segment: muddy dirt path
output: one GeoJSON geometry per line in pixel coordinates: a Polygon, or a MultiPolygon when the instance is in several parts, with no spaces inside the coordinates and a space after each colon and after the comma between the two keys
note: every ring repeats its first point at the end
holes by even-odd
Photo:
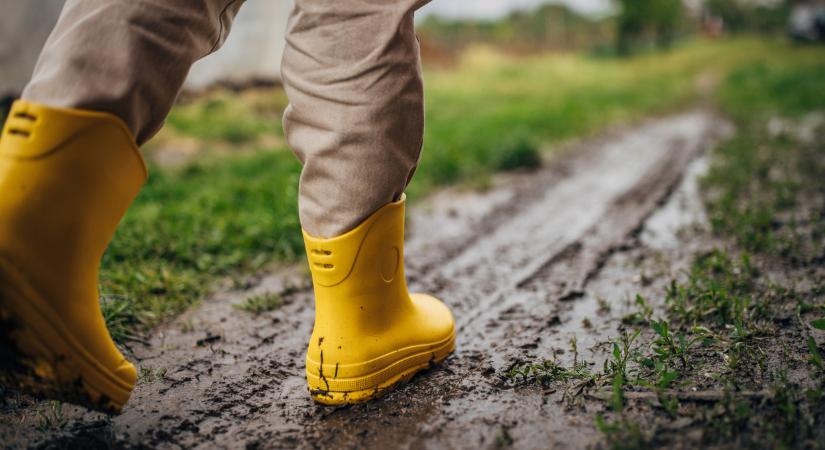
{"type": "Polygon", "coordinates": [[[649,121],[631,129],[610,132],[572,146],[536,172],[498,176],[486,192],[443,191],[412,207],[409,222],[407,257],[411,288],[435,293],[449,304],[457,318],[458,350],[447,361],[380,400],[364,405],[334,409],[313,405],[305,391],[303,358],[313,319],[311,288],[303,269],[287,268],[251,280],[245,290],[216,294],[172,324],[157,331],[147,346],[131,348],[144,374],[124,414],[113,418],[65,407],[69,422],[60,429],[37,429],[35,417],[23,417],[0,424],[0,434],[8,444],[22,445],[95,447],[400,448],[493,448],[512,445],[518,448],[581,448],[599,438],[592,416],[604,406],[597,402],[570,409],[563,406],[561,392],[543,391],[538,386],[512,387],[501,376],[514,362],[555,358],[568,364],[575,356],[600,363],[605,354],[602,343],[614,336],[629,297],[668,281],[688,255],[690,244],[678,231],[701,217],[693,174],[704,167],[699,155],[723,133],[724,123],[707,111],[700,110],[649,121]],[[285,303],[275,311],[256,316],[232,307],[254,294],[279,293],[285,303]],[[578,356],[570,350],[571,337],[577,340],[578,356]]]}

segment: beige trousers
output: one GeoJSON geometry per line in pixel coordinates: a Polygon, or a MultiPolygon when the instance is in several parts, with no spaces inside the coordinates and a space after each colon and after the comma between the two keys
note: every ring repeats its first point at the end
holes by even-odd
{"type": "MultiPolygon", "coordinates": [[[[316,237],[331,237],[347,232],[380,207],[400,197],[416,168],[421,149],[423,132],[423,95],[419,49],[413,26],[413,12],[430,0],[297,0],[289,21],[282,67],[283,80],[290,103],[283,116],[286,140],[304,166],[300,183],[300,219],[305,230],[316,237]]],[[[68,0],[60,17],[39,58],[33,77],[21,96],[26,100],[57,106],[110,112],[125,120],[140,145],[156,133],[171,108],[192,63],[220,47],[243,0],[68,0]]]]}

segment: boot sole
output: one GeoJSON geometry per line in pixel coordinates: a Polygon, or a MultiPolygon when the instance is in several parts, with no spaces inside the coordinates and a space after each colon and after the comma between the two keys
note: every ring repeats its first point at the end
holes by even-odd
{"type": "Polygon", "coordinates": [[[80,345],[56,314],[35,292],[6,260],[0,257],[0,383],[42,398],[64,401],[107,413],[119,413],[130,396],[135,383],[121,378],[105,367],[80,345]]]}
{"type": "Polygon", "coordinates": [[[363,403],[377,398],[409,380],[417,373],[442,362],[455,350],[455,332],[447,338],[439,343],[436,348],[412,354],[393,363],[379,370],[360,377],[342,379],[322,378],[307,371],[307,376],[310,386],[314,384],[324,386],[323,389],[310,389],[310,395],[316,403],[332,406],[363,403]],[[364,389],[344,390],[339,387],[348,386],[365,386],[371,386],[364,389]]]}

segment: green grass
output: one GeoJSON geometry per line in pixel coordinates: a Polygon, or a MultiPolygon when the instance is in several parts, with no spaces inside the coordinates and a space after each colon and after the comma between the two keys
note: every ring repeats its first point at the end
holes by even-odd
{"type": "Polygon", "coordinates": [[[234,94],[228,91],[220,91],[202,99],[177,105],[170,113],[167,119],[167,126],[179,134],[199,137],[206,140],[221,140],[237,144],[253,141],[263,134],[282,135],[281,115],[288,101],[282,89],[255,89],[247,93],[234,94]]]}
{"type": "Polygon", "coordinates": [[[797,50],[778,58],[750,63],[734,70],[719,95],[721,108],[736,122],[739,132],[716,152],[713,167],[703,182],[710,193],[708,206],[714,231],[733,237],[746,250],[780,255],[788,262],[801,264],[824,256],[825,218],[821,213],[820,202],[824,201],[825,183],[825,129],[820,128],[814,142],[801,142],[790,132],[769,133],[768,121],[778,119],[799,120],[813,112],[825,113],[825,51],[816,47],[797,50]]]}
{"type": "Polygon", "coordinates": [[[656,53],[625,60],[597,58],[582,54],[557,54],[512,58],[485,47],[470,48],[454,70],[434,70],[425,72],[427,121],[421,167],[411,188],[413,195],[438,185],[485,177],[497,170],[538,165],[537,150],[547,145],[590,134],[612,124],[629,122],[653,114],[671,111],[697,101],[697,82],[703,75],[710,79],[724,75],[743,61],[756,60],[775,50],[778,44],[746,40],[713,43],[695,42],[668,53],[656,53]]]}
{"type": "Polygon", "coordinates": [[[711,323],[720,327],[733,327],[740,331],[746,319],[751,301],[750,296],[755,288],[755,280],[758,274],[751,264],[747,253],[743,254],[738,262],[734,263],[725,251],[717,249],[708,253],[699,255],[694,262],[687,282],[679,284],[672,282],[666,296],[666,301],[672,313],[686,325],[693,326],[711,323]]]}
{"type": "Polygon", "coordinates": [[[527,363],[514,365],[509,369],[505,375],[511,382],[520,384],[534,382],[543,385],[547,385],[559,382],[567,382],[571,380],[580,380],[589,378],[590,374],[586,366],[577,362],[571,368],[564,367],[555,361],[546,360],[539,363],[527,363]]]}
{"type": "Polygon", "coordinates": [[[822,401],[825,384],[821,351],[809,330],[825,328],[821,301],[825,283],[814,278],[810,287],[784,287],[771,279],[771,273],[794,270],[793,274],[815,274],[825,257],[825,129],[822,125],[812,141],[805,141],[793,131],[771,132],[769,123],[778,119],[796,123],[811,114],[825,111],[825,50],[816,47],[798,48],[789,47],[770,58],[743,63],[729,73],[715,97],[719,106],[737,125],[735,136],[712,151],[710,172],[701,180],[714,235],[731,244],[696,256],[685,281],[673,281],[664,295],[667,319],[651,319],[645,302],[641,302],[630,325],[651,327],[651,338],[623,351],[614,343],[614,360],[631,353],[629,368],[605,373],[608,380],[623,379],[609,404],[615,413],[609,420],[599,414],[595,422],[612,448],[649,447],[661,436],[640,436],[638,423],[627,418],[618,400],[625,388],[658,390],[670,386],[705,385],[705,389],[722,389],[726,395],[709,404],[682,408],[678,399],[659,396],[657,408],[670,418],[689,417],[703,429],[702,445],[774,448],[807,448],[820,446],[825,412],[822,401]],[[786,370],[794,358],[808,361],[791,381],[786,370]],[[769,392],[759,399],[742,397],[739,390],[769,392]],[[779,365],[768,356],[782,351],[779,365]],[[795,320],[784,323],[783,318],[795,310],[795,320]]]}
{"type": "MultiPolygon", "coordinates": [[[[286,100],[281,90],[254,90],[233,96],[222,90],[174,107],[168,119],[166,147],[178,137],[196,141],[206,159],[177,168],[151,167],[150,180],[127,215],[103,261],[101,287],[104,311],[113,335],[119,340],[133,338],[140,332],[178,314],[215,288],[217,280],[247,274],[274,260],[299,260],[303,253],[296,203],[299,163],[280,143],[261,144],[259,136],[280,136],[280,117],[286,100]],[[236,153],[208,152],[212,148],[245,150],[236,153]]],[[[541,148],[596,131],[604,127],[683,107],[696,99],[696,84],[701,75],[722,74],[745,63],[760,60],[785,49],[781,44],[751,40],[711,43],[697,42],[667,53],[619,60],[560,54],[512,58],[485,48],[471,48],[454,70],[426,70],[427,120],[423,158],[409,192],[412,200],[440,185],[479,182],[497,171],[540,165],[541,148]]]]}
{"type": "Polygon", "coordinates": [[[299,164],[290,153],[266,151],[247,156],[206,161],[175,171],[153,168],[149,181],[126,216],[103,260],[101,287],[108,321],[115,337],[125,337],[134,329],[153,325],[180,312],[208,292],[216,279],[256,270],[272,260],[296,260],[302,253],[303,244],[296,212],[299,164]]]}
{"type": "Polygon", "coordinates": [[[266,294],[256,295],[249,297],[242,303],[235,305],[237,309],[255,314],[259,314],[275,310],[281,305],[282,301],[281,297],[277,294],[267,293],[266,294]]]}
{"type": "MultiPolygon", "coordinates": [[[[604,401],[609,413],[596,415],[595,422],[610,448],[642,448],[665,447],[681,440],[667,431],[667,421],[690,418],[692,426],[702,428],[701,444],[769,448],[805,448],[818,438],[825,414],[822,401],[825,384],[820,352],[811,336],[806,334],[802,319],[782,327],[796,329],[798,338],[781,337],[776,328],[788,307],[802,311],[802,299],[816,299],[818,293],[783,289],[767,284],[754,269],[746,255],[734,261],[726,250],[717,249],[701,255],[694,261],[686,281],[672,284],[666,295],[666,319],[651,318],[644,323],[635,323],[634,331],[626,331],[612,343],[612,351],[602,371],[594,375],[594,387],[610,388],[613,394],[604,401]],[[768,361],[768,353],[808,345],[808,378],[788,379],[785,364],[797,358],[796,354],[783,355],[777,363],[768,361]],[[700,402],[682,401],[673,392],[693,392],[698,390],[723,393],[717,398],[700,402]],[[626,391],[648,391],[655,395],[647,402],[648,413],[640,412],[639,401],[632,405],[624,399],[626,391]],[[754,398],[740,395],[742,390],[768,393],[754,398]],[[648,432],[640,435],[640,427],[648,432]]],[[[644,317],[647,313],[643,303],[637,315],[644,317]]]]}
{"type": "Polygon", "coordinates": [[[63,410],[63,403],[59,401],[51,401],[42,403],[36,412],[38,420],[37,429],[42,432],[62,429],[68,424],[69,420],[63,410]]]}

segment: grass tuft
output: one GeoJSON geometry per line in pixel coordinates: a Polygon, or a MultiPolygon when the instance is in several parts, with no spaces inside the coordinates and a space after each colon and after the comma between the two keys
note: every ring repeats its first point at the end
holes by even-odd
{"type": "Polygon", "coordinates": [[[235,308],[244,311],[252,313],[257,315],[266,312],[273,311],[281,305],[282,301],[281,297],[278,294],[270,293],[263,294],[252,296],[248,298],[242,303],[235,305],[235,308]]]}

